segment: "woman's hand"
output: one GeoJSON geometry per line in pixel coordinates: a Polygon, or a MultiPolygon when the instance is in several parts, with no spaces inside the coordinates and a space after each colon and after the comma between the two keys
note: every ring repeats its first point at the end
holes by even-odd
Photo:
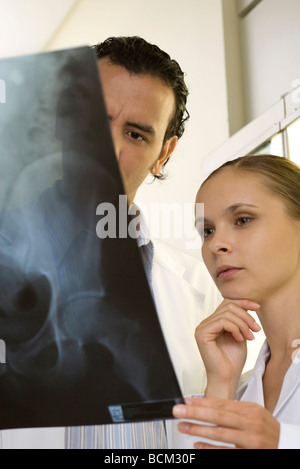
{"type": "Polygon", "coordinates": [[[248,300],[231,300],[225,299],[213,314],[202,322],[197,328],[195,334],[196,340],[204,363],[206,368],[207,380],[207,386],[205,396],[211,398],[233,399],[235,396],[236,388],[246,360],[247,354],[247,349],[246,340],[254,340],[254,334],[250,331],[257,332],[261,329],[247,310],[257,311],[261,306],[248,300]]]}
{"type": "MultiPolygon", "coordinates": [[[[176,418],[198,420],[202,422],[201,424],[186,422],[179,423],[178,427],[180,432],[232,445],[238,449],[278,449],[280,430],[280,424],[266,409],[256,404],[252,403],[228,400],[200,399],[186,399],[186,405],[178,405],[173,408],[173,414],[176,418]],[[211,424],[207,427],[205,423],[211,424]]],[[[224,446],[209,444],[200,442],[193,445],[197,449],[217,449],[224,448],[224,446]]]]}

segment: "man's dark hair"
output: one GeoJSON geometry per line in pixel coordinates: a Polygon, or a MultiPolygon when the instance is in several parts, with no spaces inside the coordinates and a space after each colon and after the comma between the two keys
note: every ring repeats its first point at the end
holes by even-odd
{"type": "MultiPolygon", "coordinates": [[[[185,123],[190,117],[186,107],[187,99],[189,92],[184,80],[184,74],[179,65],[179,64],[157,46],[149,43],[143,39],[137,36],[131,37],[110,37],[103,42],[96,45],[92,46],[96,53],[98,59],[107,57],[114,64],[122,66],[130,73],[136,75],[149,75],[160,79],[173,90],[175,97],[175,108],[164,138],[164,143],[169,139],[174,136],[181,138],[185,129],[185,123]]],[[[164,175],[160,174],[155,178],[164,179],[164,175]]]]}

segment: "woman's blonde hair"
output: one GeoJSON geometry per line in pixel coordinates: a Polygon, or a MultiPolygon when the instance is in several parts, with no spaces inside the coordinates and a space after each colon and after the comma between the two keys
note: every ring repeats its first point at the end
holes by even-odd
{"type": "Polygon", "coordinates": [[[289,215],[293,218],[299,220],[300,218],[300,166],[285,158],[272,155],[249,155],[225,163],[211,174],[204,183],[218,173],[224,168],[229,167],[233,167],[241,171],[251,172],[259,176],[263,177],[266,183],[266,187],[272,192],[280,197],[284,202],[289,215]]]}

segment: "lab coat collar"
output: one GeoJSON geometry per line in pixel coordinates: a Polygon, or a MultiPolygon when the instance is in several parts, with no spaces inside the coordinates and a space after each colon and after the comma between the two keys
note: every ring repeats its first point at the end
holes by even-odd
{"type": "Polygon", "coordinates": [[[205,283],[203,279],[208,277],[208,274],[202,261],[198,260],[186,253],[162,240],[156,238],[152,238],[145,217],[143,213],[137,204],[133,203],[130,208],[130,213],[135,214],[138,210],[140,213],[140,233],[137,242],[138,246],[140,247],[152,241],[154,246],[154,261],[161,265],[164,269],[168,270],[171,274],[183,279],[195,290],[203,295],[205,294],[205,283]]]}
{"type": "Polygon", "coordinates": [[[132,204],[129,209],[129,213],[134,216],[138,214],[139,212],[139,234],[137,240],[138,247],[149,244],[150,240],[150,237],[148,228],[146,220],[144,215],[140,208],[139,208],[137,204],[133,203],[132,204]]]}
{"type": "MultiPolygon", "coordinates": [[[[242,378],[242,382],[237,394],[237,397],[244,401],[248,401],[255,402],[264,407],[263,377],[265,370],[267,361],[270,354],[270,349],[266,340],[259,354],[256,364],[248,381],[247,379],[249,375],[248,373],[242,378]]],[[[300,383],[300,349],[293,358],[293,362],[288,370],[284,379],[281,391],[273,416],[277,417],[298,387],[300,383]]]]}
{"type": "MultiPolygon", "coordinates": [[[[282,387],[278,401],[273,413],[274,418],[278,415],[289,400],[298,387],[300,383],[300,351],[296,352],[291,365],[286,374],[283,382],[282,387]]],[[[258,386],[258,380],[260,381],[261,385],[260,384],[261,389],[259,395],[261,392],[262,400],[261,405],[265,406],[264,405],[263,381],[263,377],[265,370],[267,361],[270,355],[270,351],[268,343],[266,341],[263,346],[257,360],[253,373],[253,384],[255,381],[255,386],[258,386]]],[[[247,395],[248,393],[249,387],[247,390],[247,395]]]]}
{"type": "Polygon", "coordinates": [[[254,402],[264,407],[264,398],[263,385],[262,381],[265,370],[266,362],[270,353],[269,347],[266,341],[265,341],[258,356],[254,369],[243,375],[241,379],[240,386],[237,392],[237,399],[244,401],[254,402]]]}
{"type": "Polygon", "coordinates": [[[160,239],[153,239],[154,251],[154,261],[167,271],[169,271],[171,275],[175,276],[180,279],[196,292],[205,298],[206,293],[206,287],[207,283],[206,279],[208,279],[209,275],[204,265],[200,260],[193,257],[187,253],[160,239]]]}
{"type": "Polygon", "coordinates": [[[297,352],[295,352],[295,356],[292,357],[292,363],[285,376],[282,387],[278,402],[274,411],[274,417],[276,417],[280,412],[299,386],[300,384],[300,350],[297,352]]]}

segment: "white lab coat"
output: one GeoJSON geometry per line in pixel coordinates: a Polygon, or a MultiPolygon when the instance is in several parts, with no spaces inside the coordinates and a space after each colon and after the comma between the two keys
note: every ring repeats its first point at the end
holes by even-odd
{"type": "Polygon", "coordinates": [[[154,256],[152,281],[153,293],[161,325],[178,380],[184,395],[197,394],[205,389],[206,376],[205,368],[198,349],[194,335],[195,329],[203,319],[212,313],[222,301],[221,297],[202,262],[182,251],[175,249],[162,241],[154,240],[154,256]]]}
{"type": "MultiPolygon", "coordinates": [[[[300,358],[300,351],[293,359],[293,361],[285,376],[280,396],[275,409],[273,415],[280,423],[280,434],[279,449],[300,449],[300,358]]],[[[267,343],[265,343],[262,348],[258,357],[255,367],[248,380],[242,384],[237,394],[237,399],[247,402],[254,402],[264,407],[264,403],[263,384],[262,379],[264,374],[266,362],[269,356],[270,351],[267,343]]]]}
{"type": "MultiPolygon", "coordinates": [[[[153,294],[159,318],[178,381],[184,395],[191,394],[201,394],[205,387],[205,369],[194,338],[195,327],[220,304],[221,298],[202,262],[182,251],[174,248],[161,240],[154,240],[154,255],[152,275],[152,284],[153,294]]],[[[20,448],[37,449],[41,448],[60,449],[65,447],[65,428],[44,428],[42,429],[7,430],[0,432],[0,448],[2,443],[2,448],[8,448],[16,449],[20,448]]]]}

